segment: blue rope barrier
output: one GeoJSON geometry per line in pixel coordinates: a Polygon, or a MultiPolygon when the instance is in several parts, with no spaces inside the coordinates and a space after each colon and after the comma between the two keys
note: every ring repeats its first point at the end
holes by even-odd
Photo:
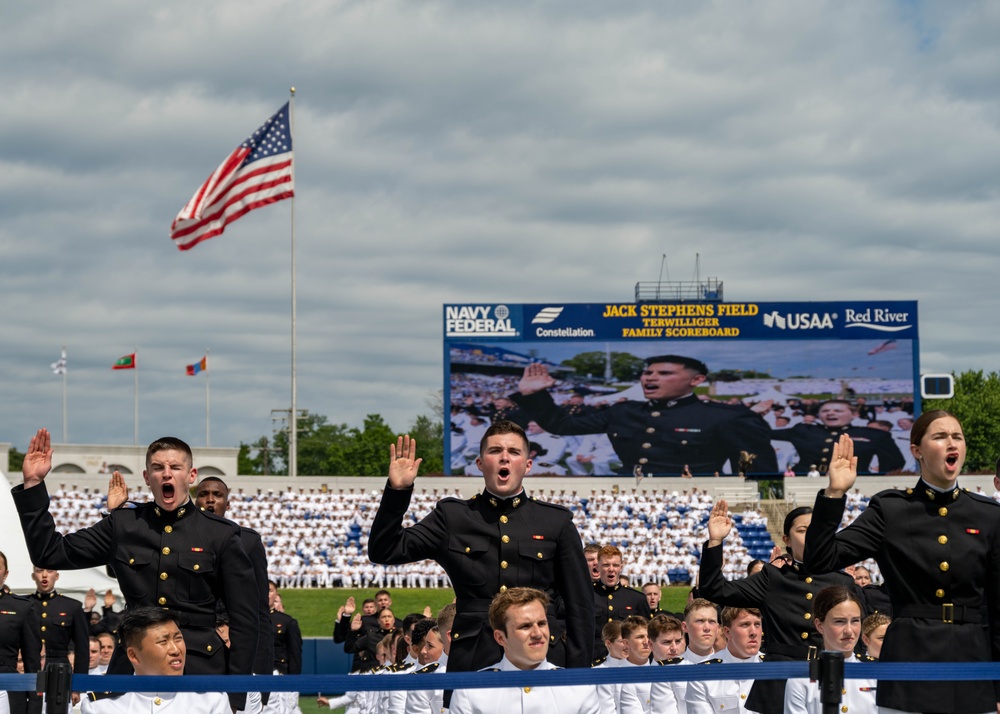
{"type": "MultiPolygon", "coordinates": [[[[803,678],[808,677],[808,664],[804,662],[765,662],[756,664],[719,664],[703,666],[661,666],[509,672],[470,672],[397,676],[323,675],[252,676],[236,675],[223,677],[199,675],[175,676],[73,675],[73,691],[123,692],[142,691],[171,692],[249,691],[296,692],[326,692],[489,688],[574,686],[596,684],[671,681],[709,681],[747,678],[747,667],[753,667],[752,678],[757,680],[803,678]]],[[[845,663],[845,679],[872,678],[882,680],[913,681],[1000,681],[1000,662],[926,663],[845,663]]],[[[0,691],[35,691],[36,675],[0,674],[0,691]]]]}

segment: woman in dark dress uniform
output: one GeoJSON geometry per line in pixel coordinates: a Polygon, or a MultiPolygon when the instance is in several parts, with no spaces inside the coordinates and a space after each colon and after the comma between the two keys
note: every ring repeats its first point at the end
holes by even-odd
{"type": "MultiPolygon", "coordinates": [[[[708,522],[709,540],[703,548],[699,580],[699,595],[719,605],[761,609],[764,639],[762,649],[766,661],[806,660],[810,653],[822,649],[822,638],[812,623],[813,598],[826,587],[837,585],[855,588],[853,579],[841,571],[818,574],[803,567],[802,562],[805,534],[812,517],[810,507],[795,508],[787,515],[783,524],[783,540],[793,562],[782,561],[781,566],[765,565],[763,569],[742,580],[726,581],[722,574],[723,559],[722,542],[733,529],[726,502],[722,500],[714,506],[708,522]]],[[[754,685],[745,704],[747,709],[768,714],[783,714],[785,680],[758,680],[754,685]]]]}
{"type": "MultiPolygon", "coordinates": [[[[959,489],[956,484],[967,452],[962,426],[954,415],[940,409],[924,413],[912,427],[910,448],[920,467],[920,479],[913,488],[883,491],[872,498],[867,508],[853,524],[838,533],[847,492],[855,483],[857,463],[851,438],[845,435],[835,445],[829,473],[829,486],[818,495],[813,520],[807,535],[805,565],[818,570],[841,567],[873,556],[878,563],[892,599],[893,619],[886,632],[880,661],[965,662],[1000,660],[1000,505],[986,497],[959,489]]],[[[877,696],[880,711],[943,712],[962,714],[997,711],[999,683],[980,681],[880,681],[877,696]]]]}

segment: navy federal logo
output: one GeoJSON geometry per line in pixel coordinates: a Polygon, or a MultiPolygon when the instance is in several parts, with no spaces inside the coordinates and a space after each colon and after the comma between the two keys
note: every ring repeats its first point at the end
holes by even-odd
{"type": "Polygon", "coordinates": [[[462,305],[460,306],[446,306],[445,313],[445,331],[447,337],[514,337],[518,335],[517,331],[513,328],[510,309],[505,305],[462,305]]]}

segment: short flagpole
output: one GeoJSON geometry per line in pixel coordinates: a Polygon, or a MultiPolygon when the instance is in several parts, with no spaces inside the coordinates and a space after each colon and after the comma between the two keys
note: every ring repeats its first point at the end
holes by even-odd
{"type": "Polygon", "coordinates": [[[206,393],[205,398],[206,402],[206,448],[210,447],[210,375],[211,371],[208,366],[208,360],[210,349],[206,348],[205,365],[206,363],[206,393]]]}
{"type": "Polygon", "coordinates": [[[62,418],[63,444],[68,443],[68,422],[67,399],[68,388],[67,375],[68,369],[65,362],[66,346],[64,343],[62,349],[62,359],[64,363],[62,371],[63,382],[62,387],[62,418]]]}
{"type": "Polygon", "coordinates": [[[133,353],[134,394],[134,445],[138,445],[139,441],[139,409],[138,386],[137,350],[135,346],[133,353]]]}

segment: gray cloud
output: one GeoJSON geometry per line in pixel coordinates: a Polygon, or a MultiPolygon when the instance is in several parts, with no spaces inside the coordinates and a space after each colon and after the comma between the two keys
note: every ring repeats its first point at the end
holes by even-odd
{"type": "Polygon", "coordinates": [[[454,2],[176,3],[156,8],[109,0],[11,8],[0,31],[3,144],[0,148],[0,286],[6,308],[1,439],[23,444],[42,423],[59,433],[61,388],[47,366],[69,345],[71,438],[100,443],[132,440],[131,374],[109,370],[114,360],[139,345],[142,440],[172,431],[199,444],[204,427],[203,377],[184,377],[184,367],[212,348],[213,443],[232,444],[270,432],[270,410],[289,404],[289,201],[251,213],[220,236],[182,255],[166,237],[171,220],[209,172],[298,88],[296,123],[300,406],[355,425],[373,411],[403,430],[441,385],[441,303],[459,301],[507,302],[628,300],[635,281],[656,279],[664,252],[673,278],[687,279],[699,252],[704,273],[723,278],[730,300],[919,299],[922,325],[922,366],[928,371],[995,368],[991,286],[1000,269],[997,247],[1000,53],[996,50],[1000,13],[993,4],[706,4],[508,3],[494,6],[454,2]]]}

